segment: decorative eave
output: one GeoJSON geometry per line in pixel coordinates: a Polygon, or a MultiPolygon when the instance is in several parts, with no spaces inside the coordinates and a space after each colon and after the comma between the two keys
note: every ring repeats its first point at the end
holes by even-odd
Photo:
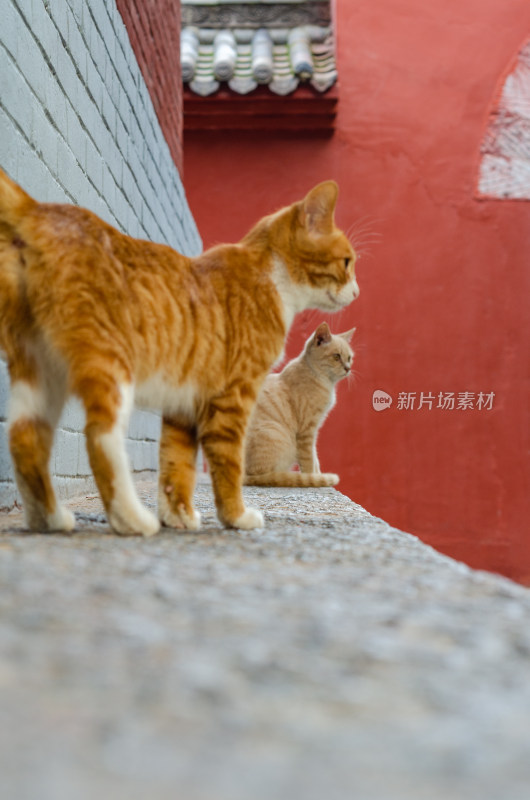
{"type": "Polygon", "coordinates": [[[181,62],[184,85],[185,129],[219,128],[236,129],[266,127],[300,129],[310,123],[314,129],[328,129],[333,126],[337,96],[332,90],[337,78],[329,0],[240,0],[182,0],[181,62]],[[295,115],[302,115],[296,123],[295,115]]]}
{"type": "Polygon", "coordinates": [[[222,88],[214,95],[203,97],[196,95],[187,87],[184,92],[184,131],[215,130],[230,130],[234,131],[253,130],[295,131],[299,133],[328,133],[333,132],[338,95],[334,86],[323,95],[308,86],[300,86],[295,93],[286,98],[273,95],[266,87],[259,87],[249,95],[239,95],[226,88],[222,88]]]}
{"type": "Polygon", "coordinates": [[[337,80],[333,39],[330,28],[315,26],[301,26],[290,29],[222,29],[185,27],[181,35],[181,60],[183,80],[196,95],[205,96],[215,94],[224,83],[237,94],[248,94],[261,85],[266,85],[272,93],[282,96],[292,94],[300,85],[309,84],[318,92],[326,92],[337,80]]]}

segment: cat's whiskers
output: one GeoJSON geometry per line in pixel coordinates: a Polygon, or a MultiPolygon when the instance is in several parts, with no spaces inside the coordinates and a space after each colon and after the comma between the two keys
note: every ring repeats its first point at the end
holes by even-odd
{"type": "Polygon", "coordinates": [[[352,368],[349,373],[346,379],[347,385],[348,385],[348,389],[351,388],[352,384],[356,382],[358,380],[359,376],[360,373],[356,369],[352,368]]]}
{"type": "Polygon", "coordinates": [[[367,245],[376,245],[381,243],[382,239],[382,235],[376,234],[375,233],[371,234],[367,233],[352,242],[356,253],[361,249],[367,245]]]}
{"type": "Polygon", "coordinates": [[[353,235],[366,230],[372,230],[374,225],[378,225],[383,222],[382,218],[377,218],[370,215],[365,215],[349,226],[346,232],[347,237],[349,238],[353,235]]]}
{"type": "Polygon", "coordinates": [[[382,233],[373,229],[374,225],[383,221],[367,216],[360,219],[349,227],[347,231],[347,236],[356,254],[358,260],[361,258],[365,259],[371,255],[371,248],[376,245],[381,243],[382,239],[382,233]]]}
{"type": "Polygon", "coordinates": [[[372,222],[369,216],[365,216],[360,218],[355,222],[350,225],[345,232],[347,237],[349,238],[361,230],[368,229],[368,227],[372,222]]]}
{"type": "Polygon", "coordinates": [[[357,254],[357,258],[358,256],[358,261],[362,259],[364,264],[365,263],[370,260],[374,258],[374,254],[371,250],[367,249],[366,249],[357,254]]]}
{"type": "Polygon", "coordinates": [[[333,327],[337,329],[344,327],[344,323],[343,320],[349,308],[345,307],[334,314],[334,318],[333,327]]]}
{"type": "Polygon", "coordinates": [[[357,258],[365,251],[369,248],[371,248],[380,244],[383,238],[375,235],[371,236],[365,235],[362,239],[356,240],[353,245],[357,258]]]}
{"type": "MultiPolygon", "coordinates": [[[[314,329],[315,326],[323,320],[323,313],[325,316],[325,312],[323,312],[318,309],[308,309],[304,314],[304,320],[307,324],[307,329],[314,329]]],[[[342,310],[333,314],[334,319],[338,319],[342,313],[342,310]]]]}

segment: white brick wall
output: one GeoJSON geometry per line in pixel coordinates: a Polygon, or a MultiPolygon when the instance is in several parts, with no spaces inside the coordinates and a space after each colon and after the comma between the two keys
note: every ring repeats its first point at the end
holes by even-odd
{"type": "MultiPolygon", "coordinates": [[[[41,201],[72,202],[86,207],[128,234],[169,244],[189,256],[200,252],[201,242],[187,205],[182,184],[159,125],[149,95],[114,0],[3,0],[0,23],[0,165],[31,194],[41,201]]],[[[60,423],[52,463],[61,495],[88,488],[90,475],[83,438],[78,432],[84,425],[81,406],[70,403],[60,423]]],[[[138,411],[131,422],[128,446],[134,470],[156,469],[159,417],[138,411]]],[[[5,423],[7,381],[4,363],[0,363],[0,507],[12,505],[16,495],[7,449],[5,423]]]]}

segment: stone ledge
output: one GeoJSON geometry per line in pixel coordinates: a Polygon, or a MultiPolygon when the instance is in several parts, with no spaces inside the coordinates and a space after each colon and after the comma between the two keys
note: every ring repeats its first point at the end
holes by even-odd
{"type": "MultiPolygon", "coordinates": [[[[79,799],[102,795],[118,800],[193,798],[204,800],[344,800],[374,798],[378,800],[445,800],[453,798],[526,800],[530,778],[530,592],[506,579],[472,570],[430,549],[416,538],[392,528],[334,490],[244,489],[247,500],[265,512],[267,527],[260,532],[223,531],[216,522],[210,486],[202,479],[197,489],[197,505],[203,513],[204,530],[191,534],[165,532],[149,540],[110,536],[97,500],[85,499],[72,504],[79,516],[80,530],[71,536],[22,534],[13,515],[0,538],[0,647],[4,657],[0,673],[0,705],[4,722],[0,736],[0,766],[5,796],[79,799]]],[[[154,483],[139,484],[142,499],[155,507],[154,483]]]]}

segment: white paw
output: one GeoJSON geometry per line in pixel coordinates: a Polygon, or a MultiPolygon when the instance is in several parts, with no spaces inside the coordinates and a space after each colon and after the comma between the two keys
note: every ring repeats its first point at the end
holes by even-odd
{"type": "Polygon", "coordinates": [[[179,506],[179,513],[181,517],[184,522],[185,528],[189,530],[198,530],[201,525],[201,513],[193,509],[190,515],[183,506],[179,506]]]}
{"type": "Polygon", "coordinates": [[[74,529],[75,525],[75,516],[71,511],[63,506],[58,505],[55,511],[51,514],[47,515],[46,520],[47,530],[52,531],[64,531],[68,532],[74,529]]]}
{"type": "Polygon", "coordinates": [[[164,510],[160,513],[161,520],[164,525],[171,528],[193,530],[199,530],[201,523],[201,516],[199,512],[193,509],[191,513],[187,512],[183,504],[180,504],[177,509],[177,513],[173,512],[168,508],[164,510]]]}
{"type": "Polygon", "coordinates": [[[263,515],[259,510],[252,508],[247,508],[241,516],[231,524],[231,527],[247,530],[264,527],[264,519],[263,515]]]}
{"type": "Polygon", "coordinates": [[[123,535],[142,535],[145,537],[150,537],[156,534],[160,529],[160,524],[158,518],[148,510],[139,504],[137,508],[128,510],[113,508],[108,515],[109,522],[114,531],[123,535]]]}
{"type": "Polygon", "coordinates": [[[170,507],[167,494],[161,491],[158,496],[158,509],[159,517],[163,525],[168,527],[177,529],[198,530],[201,524],[201,516],[199,512],[193,509],[189,513],[186,509],[183,503],[178,504],[177,511],[173,511],[170,507]]]}

